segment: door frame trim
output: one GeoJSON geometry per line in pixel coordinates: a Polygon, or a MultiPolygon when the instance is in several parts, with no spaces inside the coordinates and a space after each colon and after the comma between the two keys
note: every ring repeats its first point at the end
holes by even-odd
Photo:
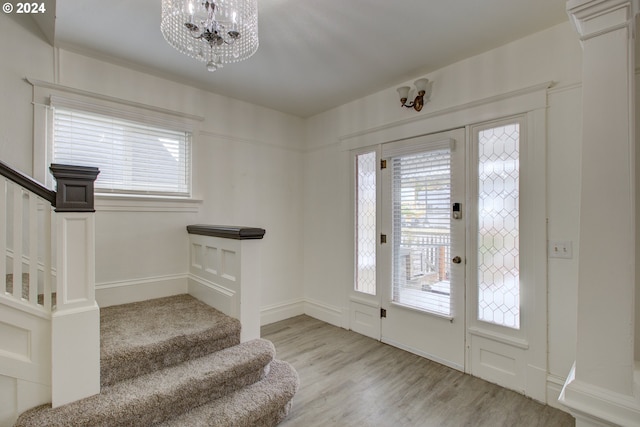
{"type": "MultiPolygon", "coordinates": [[[[548,89],[555,85],[552,80],[523,88],[483,98],[455,106],[402,119],[397,119],[383,125],[350,133],[346,133],[339,137],[338,144],[340,150],[350,152],[350,159],[354,158],[352,153],[366,148],[380,150],[381,144],[422,135],[437,133],[452,129],[509,117],[520,114],[526,115],[529,146],[534,149],[533,156],[536,162],[542,164],[542,168],[537,168],[536,177],[541,179],[535,194],[535,199],[542,202],[541,208],[545,213],[543,231],[534,237],[538,248],[542,245],[544,249],[542,253],[538,250],[533,258],[536,272],[535,281],[541,284],[544,292],[538,292],[536,299],[538,326],[532,336],[527,337],[527,342],[536,353],[531,360],[527,361],[525,394],[539,401],[546,402],[546,378],[548,371],[547,354],[548,350],[547,335],[548,319],[547,308],[547,291],[548,287],[546,273],[547,269],[546,246],[546,133],[547,129],[546,116],[548,89]]],[[[352,294],[353,283],[349,283],[345,306],[349,307],[352,294]]],[[[467,130],[466,135],[468,147],[470,143],[471,132],[467,130]]],[[[351,185],[351,202],[353,206],[353,185],[351,185]]],[[[466,348],[467,352],[470,342],[467,338],[466,348]]]]}

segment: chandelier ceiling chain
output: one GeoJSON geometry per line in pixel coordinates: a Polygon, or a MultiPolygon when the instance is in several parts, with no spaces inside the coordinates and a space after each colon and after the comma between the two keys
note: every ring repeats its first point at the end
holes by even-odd
{"type": "Polygon", "coordinates": [[[162,10],[161,31],[166,41],[179,51],[193,58],[206,62],[208,71],[215,71],[227,63],[239,62],[252,56],[257,50],[259,44],[258,33],[257,0],[162,0],[162,10]]]}

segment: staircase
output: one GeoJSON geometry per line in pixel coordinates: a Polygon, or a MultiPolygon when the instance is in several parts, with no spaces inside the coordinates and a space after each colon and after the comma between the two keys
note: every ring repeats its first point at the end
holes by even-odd
{"type": "Polygon", "coordinates": [[[15,427],[64,425],[83,426],[274,426],[286,417],[299,383],[297,372],[287,363],[274,359],[275,349],[269,341],[258,339],[240,343],[240,322],[185,294],[100,309],[101,352],[101,393],[57,408],[45,405],[34,408],[22,414],[16,422],[15,427]]]}

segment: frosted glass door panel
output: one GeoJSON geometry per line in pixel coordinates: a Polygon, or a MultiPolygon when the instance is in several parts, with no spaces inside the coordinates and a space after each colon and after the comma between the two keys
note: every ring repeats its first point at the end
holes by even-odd
{"type": "Polygon", "coordinates": [[[516,329],[520,327],[519,231],[519,124],[515,123],[479,131],[478,138],[478,248],[477,254],[478,276],[478,320],[516,329]]]}

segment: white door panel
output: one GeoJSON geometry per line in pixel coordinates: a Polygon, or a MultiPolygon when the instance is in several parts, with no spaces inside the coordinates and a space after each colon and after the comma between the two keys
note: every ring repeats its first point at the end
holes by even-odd
{"type": "Polygon", "coordinates": [[[461,207],[465,199],[465,134],[463,129],[452,131],[384,144],[381,156],[388,166],[382,172],[382,211],[381,232],[387,236],[387,243],[380,245],[379,253],[381,303],[387,314],[381,324],[381,336],[383,341],[464,371],[465,311],[464,259],[465,255],[465,223],[462,215],[457,219],[452,218],[452,205],[457,202],[461,207]]]}
{"type": "Polygon", "coordinates": [[[350,328],[365,335],[520,392],[544,402],[546,398],[547,375],[546,318],[546,229],[544,109],[511,118],[474,125],[466,128],[391,142],[354,151],[356,171],[355,178],[355,286],[349,296],[350,328]]]}

